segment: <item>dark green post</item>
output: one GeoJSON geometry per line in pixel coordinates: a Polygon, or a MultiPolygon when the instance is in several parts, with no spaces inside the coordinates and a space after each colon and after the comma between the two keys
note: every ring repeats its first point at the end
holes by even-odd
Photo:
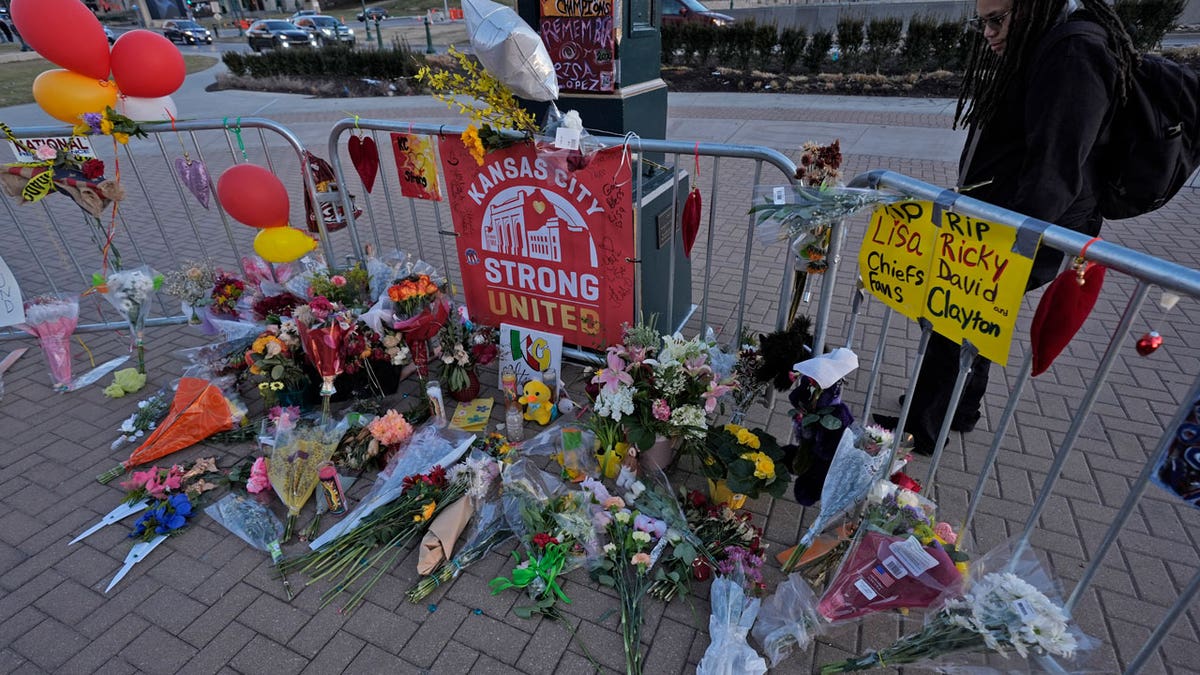
{"type": "Polygon", "coordinates": [[[423,20],[427,45],[425,52],[427,54],[434,54],[435,50],[433,45],[431,31],[431,23],[427,12],[423,20]]]}
{"type": "Polygon", "coordinates": [[[377,45],[379,49],[383,49],[382,37],[382,33],[380,25],[380,19],[376,18],[375,22],[375,26],[377,45]]]}
{"type": "Polygon", "coordinates": [[[360,0],[362,11],[363,24],[365,33],[363,38],[367,43],[371,38],[369,18],[366,13],[366,9],[365,0],[360,0]]]}

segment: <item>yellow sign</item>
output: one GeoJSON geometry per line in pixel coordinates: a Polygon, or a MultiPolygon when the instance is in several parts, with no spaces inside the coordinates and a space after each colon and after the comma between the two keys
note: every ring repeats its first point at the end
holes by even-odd
{"type": "Polygon", "coordinates": [[[860,275],[867,290],[900,313],[912,319],[928,318],[936,332],[957,342],[970,341],[985,358],[1003,365],[1007,362],[1016,321],[1036,250],[1016,251],[1017,229],[940,209],[931,202],[904,202],[879,207],[874,213],[859,255],[860,275]]]}

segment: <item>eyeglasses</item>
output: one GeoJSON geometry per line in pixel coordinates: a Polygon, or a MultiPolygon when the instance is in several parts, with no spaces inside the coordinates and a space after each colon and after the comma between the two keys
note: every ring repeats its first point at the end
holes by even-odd
{"type": "Polygon", "coordinates": [[[986,17],[976,16],[968,20],[967,24],[970,29],[979,32],[983,32],[987,27],[997,31],[1003,28],[1006,20],[1012,13],[1012,9],[999,14],[986,17]]]}

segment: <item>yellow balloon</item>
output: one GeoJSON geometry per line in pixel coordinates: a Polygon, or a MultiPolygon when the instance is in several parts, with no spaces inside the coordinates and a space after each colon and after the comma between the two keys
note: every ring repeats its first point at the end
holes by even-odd
{"type": "Polygon", "coordinates": [[[80,121],[80,116],[86,113],[103,113],[106,107],[116,105],[118,91],[116,85],[109,80],[100,80],[68,70],[54,69],[43,72],[35,80],[32,87],[35,100],[44,111],[54,118],[73,125],[80,121]]]}
{"type": "Polygon", "coordinates": [[[272,263],[285,263],[295,261],[314,249],[318,243],[306,233],[294,228],[284,226],[261,229],[254,239],[254,248],[257,254],[265,260],[272,263]]]}

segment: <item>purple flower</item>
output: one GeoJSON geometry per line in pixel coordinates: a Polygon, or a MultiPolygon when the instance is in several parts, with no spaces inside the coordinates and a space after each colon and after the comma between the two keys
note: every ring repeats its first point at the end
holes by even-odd
{"type": "Polygon", "coordinates": [[[641,514],[634,518],[634,529],[652,534],[657,539],[661,539],[666,533],[667,527],[664,521],[641,514]]]}
{"type": "Polygon", "coordinates": [[[626,364],[622,360],[619,354],[614,348],[610,347],[607,354],[607,368],[599,371],[592,379],[592,383],[602,384],[605,391],[611,394],[616,393],[622,384],[632,385],[633,381],[632,376],[625,371],[626,364]]]}
{"type": "Polygon", "coordinates": [[[84,122],[91,128],[92,133],[101,133],[101,124],[104,117],[99,113],[84,113],[83,118],[84,122]]]}

